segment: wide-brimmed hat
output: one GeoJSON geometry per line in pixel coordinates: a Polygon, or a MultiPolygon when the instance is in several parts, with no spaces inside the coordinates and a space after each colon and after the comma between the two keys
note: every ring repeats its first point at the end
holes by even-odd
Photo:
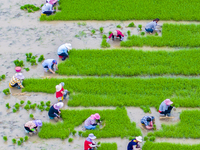
{"type": "Polygon", "coordinates": [[[95,119],[99,120],[100,119],[100,115],[97,113],[94,114],[95,119]]]}
{"type": "Polygon", "coordinates": [[[142,138],[143,137],[139,136],[135,138],[137,139],[136,140],[140,142],[142,142],[142,138]]]}
{"type": "Polygon", "coordinates": [[[24,75],[21,73],[16,73],[15,76],[15,78],[20,79],[24,79],[24,75]]]}
{"type": "Polygon", "coordinates": [[[117,36],[117,31],[115,31],[117,30],[113,31],[113,35],[116,36],[117,36]]]}
{"type": "Polygon", "coordinates": [[[64,105],[64,103],[63,102],[59,102],[55,104],[54,103],[54,108],[57,109],[59,109],[63,107],[64,105]]]}
{"type": "Polygon", "coordinates": [[[96,139],[96,135],[95,137],[93,133],[90,133],[88,136],[88,138],[92,139],[96,139]]]}
{"type": "Polygon", "coordinates": [[[164,101],[166,105],[170,105],[174,103],[169,99],[168,99],[164,100],[164,101]]]}
{"type": "Polygon", "coordinates": [[[69,50],[73,49],[72,48],[71,44],[69,43],[65,43],[65,45],[68,49],[69,50]]]}
{"type": "Polygon", "coordinates": [[[60,83],[59,85],[56,85],[55,89],[56,87],[56,92],[58,92],[62,89],[62,85],[60,83]]]}
{"type": "Polygon", "coordinates": [[[33,120],[34,124],[37,126],[41,127],[42,125],[42,121],[40,120],[33,120]]]}

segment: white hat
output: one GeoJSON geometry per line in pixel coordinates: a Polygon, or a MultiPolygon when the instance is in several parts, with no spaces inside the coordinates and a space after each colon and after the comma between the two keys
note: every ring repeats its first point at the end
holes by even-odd
{"type": "Polygon", "coordinates": [[[56,92],[58,92],[62,89],[62,85],[60,83],[59,85],[56,85],[55,89],[56,87],[56,92]]]}
{"type": "Polygon", "coordinates": [[[72,49],[72,47],[70,43],[65,43],[65,45],[68,49],[68,51],[72,49]]]}
{"type": "Polygon", "coordinates": [[[137,139],[136,140],[140,142],[142,142],[142,138],[143,137],[139,136],[135,138],[137,139]]]}
{"type": "Polygon", "coordinates": [[[93,133],[90,133],[88,136],[88,138],[93,139],[91,140],[96,139],[96,135],[95,137],[93,133]]]}
{"type": "Polygon", "coordinates": [[[63,107],[64,105],[64,103],[63,102],[59,102],[55,104],[54,103],[54,108],[57,109],[59,109],[63,107]]]}
{"type": "Polygon", "coordinates": [[[21,73],[16,73],[15,76],[15,78],[20,79],[24,79],[24,75],[21,73]]]}
{"type": "Polygon", "coordinates": [[[117,32],[116,29],[113,33],[114,36],[117,36],[117,32]]]}

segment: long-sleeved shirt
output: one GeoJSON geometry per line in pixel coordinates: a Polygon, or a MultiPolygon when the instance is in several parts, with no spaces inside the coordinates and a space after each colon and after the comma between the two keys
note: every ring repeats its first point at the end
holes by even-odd
{"type": "Polygon", "coordinates": [[[46,11],[53,11],[53,5],[48,3],[47,3],[43,5],[42,9],[42,13],[44,13],[46,11]]]}
{"type": "Polygon", "coordinates": [[[36,127],[37,127],[34,123],[33,121],[28,121],[25,125],[25,127],[29,127],[27,128],[32,129],[36,127]]]}
{"type": "Polygon", "coordinates": [[[65,45],[64,43],[63,45],[61,45],[58,49],[57,54],[59,55],[63,53],[66,53],[68,56],[68,49],[65,45]]]}
{"type": "Polygon", "coordinates": [[[55,117],[59,116],[58,113],[59,115],[59,110],[54,108],[54,105],[52,105],[48,113],[49,116],[51,117],[55,117]]]}
{"type": "Polygon", "coordinates": [[[154,21],[153,21],[149,23],[148,23],[145,28],[147,29],[151,29],[155,30],[157,25],[158,24],[154,21]]]}
{"type": "Polygon", "coordinates": [[[11,83],[11,87],[12,86],[16,84],[17,83],[22,89],[23,87],[22,83],[21,85],[21,80],[16,78],[15,75],[11,78],[10,85],[11,83]]]}
{"type": "Polygon", "coordinates": [[[141,119],[141,123],[145,124],[145,126],[148,126],[149,125],[147,119],[148,118],[153,118],[150,116],[145,116],[141,119]]]}
{"type": "MultiPolygon", "coordinates": [[[[117,37],[119,37],[120,34],[123,38],[124,36],[121,31],[117,30],[116,29],[117,33],[117,37]]],[[[111,38],[113,34],[114,33],[111,33],[108,38],[111,38]]]]}
{"type": "Polygon", "coordinates": [[[96,123],[96,120],[95,119],[91,119],[91,117],[89,117],[85,120],[85,124],[84,122],[85,126],[87,126],[92,125],[96,123]]]}
{"type": "Polygon", "coordinates": [[[52,68],[51,67],[53,64],[53,60],[55,59],[48,59],[44,60],[44,62],[42,64],[43,67],[48,66],[48,68],[52,68]]]}
{"type": "Polygon", "coordinates": [[[166,109],[167,111],[169,106],[164,103],[166,102],[163,101],[160,106],[159,108],[159,112],[164,112],[166,109]]]}

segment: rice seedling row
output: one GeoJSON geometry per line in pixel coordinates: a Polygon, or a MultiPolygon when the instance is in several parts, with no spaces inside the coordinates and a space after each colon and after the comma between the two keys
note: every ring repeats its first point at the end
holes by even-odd
{"type": "Polygon", "coordinates": [[[106,75],[110,75],[108,76],[115,75],[131,76],[142,75],[162,75],[166,74],[177,75],[196,75],[200,74],[200,63],[199,59],[200,55],[200,49],[185,50],[181,50],[174,52],[160,51],[152,52],[146,51],[130,50],[126,49],[124,50],[120,49],[106,50],[102,51],[95,49],[91,50],[74,50],[70,51],[70,58],[65,61],[61,62],[58,66],[59,70],[57,72],[61,75],[100,75],[98,76],[106,75]]]}
{"type": "Polygon", "coordinates": [[[40,138],[47,138],[45,139],[52,138],[59,138],[64,139],[68,137],[70,133],[74,132],[74,127],[81,125],[91,114],[98,113],[100,114],[102,122],[105,126],[105,127],[101,129],[98,124],[96,129],[94,130],[87,130],[79,133],[82,135],[80,136],[87,137],[89,133],[93,133],[97,138],[99,138],[121,137],[121,138],[129,136],[136,136],[141,135],[141,133],[140,129],[136,128],[136,126],[135,122],[131,122],[129,117],[128,117],[126,109],[124,107],[120,108],[118,107],[114,110],[93,110],[89,109],[81,110],[61,110],[61,116],[63,120],[63,123],[59,122],[55,124],[53,123],[43,123],[43,125],[38,135],[39,135],[40,138]]]}

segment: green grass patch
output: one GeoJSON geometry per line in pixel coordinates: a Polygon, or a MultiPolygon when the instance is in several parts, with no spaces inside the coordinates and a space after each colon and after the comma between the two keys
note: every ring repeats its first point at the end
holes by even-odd
{"type": "Polygon", "coordinates": [[[100,150],[117,150],[117,144],[115,143],[101,143],[101,146],[97,149],[100,150]]]}
{"type": "Polygon", "coordinates": [[[198,40],[200,37],[200,25],[190,24],[189,25],[183,24],[168,24],[164,23],[162,29],[162,36],[151,36],[153,35],[145,36],[139,36],[135,35],[129,36],[127,41],[122,41],[120,44],[121,46],[126,47],[138,46],[140,47],[145,45],[150,46],[155,46],[160,47],[164,46],[175,47],[199,47],[200,45],[200,41],[198,40]]]}
{"type": "Polygon", "coordinates": [[[142,148],[142,150],[199,150],[200,148],[200,144],[193,145],[187,144],[183,144],[167,143],[168,142],[155,143],[147,141],[148,142],[145,142],[142,148]]]}
{"type": "Polygon", "coordinates": [[[81,136],[87,137],[89,133],[92,133],[98,138],[122,137],[131,136],[136,136],[141,135],[141,133],[140,129],[136,128],[136,126],[135,122],[131,122],[127,114],[127,112],[125,108],[118,108],[118,107],[114,110],[92,110],[88,109],[82,110],[61,110],[61,116],[63,120],[62,124],[61,122],[55,124],[49,123],[43,123],[41,130],[38,134],[40,138],[47,138],[45,139],[52,138],[59,138],[64,139],[68,137],[71,132],[73,132],[74,128],[75,127],[81,125],[91,114],[98,113],[100,114],[102,122],[105,123],[105,127],[101,130],[98,125],[96,130],[88,130],[83,132],[81,136]]]}
{"type": "Polygon", "coordinates": [[[41,16],[40,20],[143,20],[148,19],[152,20],[158,17],[163,20],[200,20],[200,16],[194,14],[199,14],[200,10],[199,9],[200,5],[199,1],[195,0],[191,1],[192,0],[169,0],[161,1],[157,0],[153,1],[146,0],[140,1],[136,0],[110,1],[104,0],[100,1],[94,1],[84,0],[76,0],[72,1],[66,0],[59,0],[59,7],[62,7],[61,12],[56,12],[56,15],[46,16],[41,16]]]}
{"type": "Polygon", "coordinates": [[[187,111],[182,111],[180,115],[180,122],[174,125],[168,125],[162,124],[162,129],[158,131],[157,131],[153,134],[158,137],[183,138],[200,138],[200,119],[199,121],[200,112],[199,110],[195,110],[189,111],[185,110],[187,111]],[[186,128],[187,126],[187,130],[186,128]]]}
{"type": "Polygon", "coordinates": [[[70,58],[65,61],[61,62],[58,66],[59,70],[57,72],[62,75],[100,75],[98,76],[107,75],[121,75],[125,76],[148,75],[162,75],[166,74],[177,75],[196,75],[200,74],[200,63],[199,59],[200,55],[200,49],[184,50],[180,50],[175,52],[159,51],[151,52],[147,51],[129,50],[128,49],[124,50],[120,49],[114,50],[107,50],[103,51],[95,49],[93,50],[74,50],[70,51],[70,58]]]}
{"type": "Polygon", "coordinates": [[[160,104],[164,99],[169,98],[176,104],[182,107],[199,107],[200,105],[199,101],[200,93],[200,79],[196,79],[192,78],[191,79],[185,78],[165,78],[161,77],[157,78],[112,78],[109,77],[105,78],[101,78],[92,77],[88,78],[82,78],[54,79],[56,78],[48,79],[25,79],[23,83],[25,87],[22,91],[32,92],[36,92],[55,93],[55,86],[62,82],[66,83],[64,88],[70,90],[70,99],[68,102],[68,106],[136,106],[147,105],[158,108],[160,104]]]}

